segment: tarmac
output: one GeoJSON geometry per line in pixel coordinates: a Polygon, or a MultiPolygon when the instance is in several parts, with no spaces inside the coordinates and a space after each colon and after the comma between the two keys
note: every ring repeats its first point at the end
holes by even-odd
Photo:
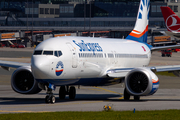
{"type": "MultiPolygon", "coordinates": [[[[141,101],[134,101],[132,97],[130,101],[123,101],[123,94],[124,84],[118,84],[110,86],[106,86],[90,87],[81,86],[79,90],[76,86],[76,92],[77,94],[75,100],[69,100],[67,95],[66,100],[59,100],[58,96],[59,88],[57,88],[54,92],[56,99],[56,104],[46,104],[45,101],[46,91],[41,91],[40,93],[33,95],[25,95],[17,93],[12,90],[10,81],[12,72],[13,73],[14,69],[11,69],[11,71],[6,71],[1,68],[0,69],[0,114],[5,113],[17,113],[22,112],[20,113],[33,112],[44,112],[67,111],[102,111],[105,105],[111,106],[113,110],[123,111],[126,110],[134,111],[134,107],[137,110],[161,110],[176,109],[180,109],[180,103],[179,105],[180,99],[180,81],[179,77],[162,76],[158,75],[160,82],[160,87],[154,95],[141,97],[141,101]]],[[[32,48],[19,49],[15,48],[0,48],[0,60],[4,60],[22,62],[29,62],[34,49],[32,48]]],[[[149,65],[151,66],[172,65],[176,65],[180,64],[180,53],[173,53],[172,57],[161,57],[161,52],[153,52],[151,60],[149,65]]]]}

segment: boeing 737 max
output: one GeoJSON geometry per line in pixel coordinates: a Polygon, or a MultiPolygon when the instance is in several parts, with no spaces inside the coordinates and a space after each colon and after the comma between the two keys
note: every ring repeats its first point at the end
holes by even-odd
{"type": "Polygon", "coordinates": [[[87,37],[61,37],[51,38],[42,42],[36,47],[32,56],[30,64],[21,63],[4,61],[0,61],[0,65],[3,68],[8,70],[10,67],[17,68],[13,74],[11,80],[11,85],[14,91],[23,94],[33,94],[38,93],[42,89],[47,91],[47,95],[45,99],[47,103],[55,103],[55,97],[52,92],[55,88],[55,86],[60,86],[59,93],[59,98],[63,100],[67,94],[70,99],[74,99],[76,95],[75,85],[94,86],[107,85],[113,81],[119,82],[123,79],[125,79],[124,99],[129,101],[131,94],[135,100],[139,100],[140,96],[145,96],[154,94],[157,90],[159,86],[159,80],[155,73],[161,71],[174,71],[174,73],[178,74],[178,70],[180,70],[180,66],[161,66],[147,67],[150,61],[151,57],[151,52],[155,50],[165,49],[169,47],[180,47],[180,46],[175,46],[153,47],[147,44],[148,25],[150,4],[150,0],[141,0],[138,13],[135,27],[126,39],[95,38],[87,37]]]}

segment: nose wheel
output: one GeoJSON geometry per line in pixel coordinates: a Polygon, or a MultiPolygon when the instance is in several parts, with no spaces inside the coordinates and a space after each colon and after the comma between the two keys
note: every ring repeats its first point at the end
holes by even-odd
{"type": "Polygon", "coordinates": [[[55,102],[55,96],[53,95],[47,95],[45,98],[45,103],[50,103],[54,104],[55,102]]]}
{"type": "Polygon", "coordinates": [[[61,99],[65,99],[65,96],[68,95],[69,95],[69,99],[75,99],[76,94],[76,90],[74,86],[71,86],[69,89],[69,86],[61,86],[59,90],[59,98],[61,99]]]}
{"type": "Polygon", "coordinates": [[[46,92],[47,96],[45,98],[45,103],[50,103],[54,104],[56,100],[55,101],[55,97],[52,91],[53,90],[55,90],[55,86],[51,84],[50,83],[47,87],[47,94],[46,92]]]}

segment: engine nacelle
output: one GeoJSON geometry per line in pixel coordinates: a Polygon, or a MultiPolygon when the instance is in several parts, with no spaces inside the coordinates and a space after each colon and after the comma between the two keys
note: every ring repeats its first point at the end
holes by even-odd
{"type": "Polygon", "coordinates": [[[15,70],[13,74],[12,73],[11,82],[11,86],[14,91],[22,94],[35,94],[40,92],[41,90],[38,86],[38,84],[36,80],[34,78],[31,71],[31,67],[29,66],[24,66],[26,67],[21,67],[15,70]]]}
{"type": "Polygon", "coordinates": [[[159,80],[158,78],[150,69],[146,68],[137,68],[135,69],[134,69],[127,74],[125,78],[125,86],[128,93],[134,96],[144,96],[151,95],[155,93],[159,87],[159,80]]]}

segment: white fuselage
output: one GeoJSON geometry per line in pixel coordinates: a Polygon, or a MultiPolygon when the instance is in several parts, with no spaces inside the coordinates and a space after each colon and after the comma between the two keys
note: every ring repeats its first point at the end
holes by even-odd
{"type": "Polygon", "coordinates": [[[43,82],[47,82],[52,83],[56,85],[73,84],[81,79],[102,78],[106,76],[107,70],[111,69],[122,68],[127,68],[144,67],[148,65],[151,57],[151,53],[150,49],[146,44],[130,40],[118,39],[102,38],[80,37],[55,37],[57,38],[52,38],[44,41],[36,47],[35,52],[37,51],[41,52],[32,56],[31,64],[32,72],[36,80],[43,82]],[[55,50],[61,52],[60,56],[56,56],[55,50]],[[48,52],[51,54],[46,54],[48,52]]]}

